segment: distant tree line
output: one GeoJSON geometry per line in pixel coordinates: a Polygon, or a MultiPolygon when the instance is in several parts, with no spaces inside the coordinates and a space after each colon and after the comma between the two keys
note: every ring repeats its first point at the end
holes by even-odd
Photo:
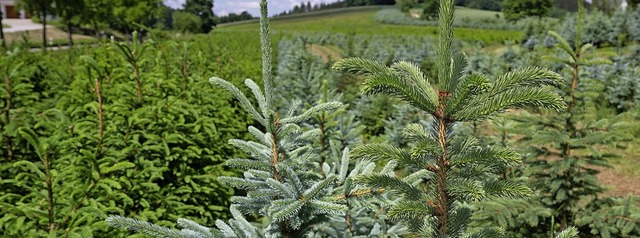
{"type": "MultiPolygon", "coordinates": [[[[161,7],[163,4],[162,0],[16,0],[18,8],[23,9],[43,24],[43,30],[50,18],[58,18],[66,27],[69,34],[69,43],[74,44],[70,34],[79,26],[93,29],[96,36],[99,36],[100,32],[106,28],[112,29],[121,32],[128,33],[138,28],[136,24],[147,26],[152,26],[157,22],[161,7]]],[[[46,31],[42,31],[43,45],[46,50],[47,42],[46,31]]]]}
{"type": "MultiPolygon", "coordinates": [[[[454,0],[455,5],[478,9],[494,11],[504,11],[507,16],[510,20],[516,20],[526,16],[537,16],[539,17],[551,15],[555,17],[562,17],[568,12],[573,12],[577,11],[577,4],[575,0],[454,0]]],[[[438,4],[438,0],[343,0],[331,3],[321,3],[311,4],[310,1],[302,1],[291,9],[281,12],[275,16],[279,16],[317,11],[321,10],[341,8],[356,6],[379,5],[395,5],[399,7],[401,11],[406,12],[413,8],[422,8],[424,17],[428,19],[433,19],[437,17],[438,4]]],[[[594,0],[590,3],[585,3],[588,8],[595,8],[610,14],[621,5],[621,0],[594,0]]],[[[627,2],[631,8],[635,6],[640,0],[628,0],[627,2]]],[[[232,19],[235,19],[241,16],[234,15],[232,19]]],[[[239,18],[239,20],[245,20],[251,18],[239,18]]],[[[220,23],[230,22],[236,20],[225,21],[220,23]]]]}
{"type": "Polygon", "coordinates": [[[228,15],[224,16],[217,17],[217,19],[216,23],[220,24],[232,22],[247,20],[255,18],[251,14],[246,11],[244,11],[239,14],[233,13],[229,13],[228,15]]]}
{"type": "Polygon", "coordinates": [[[291,9],[275,15],[280,16],[292,14],[303,13],[322,10],[342,8],[356,6],[379,5],[394,5],[396,1],[394,0],[344,0],[331,3],[325,3],[323,2],[319,4],[318,3],[311,5],[310,1],[305,2],[301,2],[300,5],[296,5],[291,9]]]}
{"type": "MultiPolygon", "coordinates": [[[[114,31],[121,32],[128,36],[135,30],[140,30],[144,27],[195,33],[207,33],[213,29],[216,24],[244,20],[253,18],[247,11],[238,14],[232,13],[226,16],[218,17],[213,14],[214,0],[186,0],[180,9],[173,9],[165,5],[162,0],[16,0],[18,8],[23,9],[31,15],[45,27],[50,19],[56,19],[64,25],[68,33],[69,44],[73,45],[72,33],[82,31],[86,34],[93,34],[97,37],[106,36],[105,32],[114,31]]],[[[43,45],[46,49],[48,39],[45,30],[42,34],[43,45]]],[[[144,36],[144,30],[140,33],[144,36]]]]}
{"type": "MultiPolygon", "coordinates": [[[[69,44],[73,45],[72,33],[79,30],[92,32],[97,37],[105,36],[105,31],[113,30],[129,36],[135,30],[139,30],[144,27],[166,29],[173,29],[174,24],[180,30],[186,31],[207,33],[216,25],[216,19],[212,9],[214,5],[213,0],[186,0],[181,10],[174,10],[164,5],[163,0],[16,0],[18,8],[23,9],[43,24],[43,30],[48,20],[57,19],[67,28],[69,44]]],[[[47,47],[47,39],[46,31],[42,30],[43,48],[47,47]]]]}

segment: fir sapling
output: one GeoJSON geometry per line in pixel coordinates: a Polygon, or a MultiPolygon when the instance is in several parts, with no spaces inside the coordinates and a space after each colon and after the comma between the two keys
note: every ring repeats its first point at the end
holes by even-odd
{"type": "MultiPolygon", "coordinates": [[[[261,35],[263,89],[251,80],[244,81],[255,100],[250,100],[241,90],[229,82],[218,78],[211,78],[210,82],[228,91],[238,100],[240,105],[257,123],[258,127],[249,126],[248,130],[253,137],[252,140],[231,139],[230,143],[245,152],[251,158],[234,158],[227,160],[227,165],[244,170],[243,177],[222,176],[218,178],[221,182],[246,191],[246,196],[233,196],[230,210],[234,218],[228,221],[217,220],[213,229],[200,226],[186,219],[179,219],[178,224],[184,229],[180,230],[167,229],[157,225],[119,216],[111,216],[106,220],[110,225],[162,237],[198,236],[203,237],[325,237],[329,234],[350,234],[354,236],[362,234],[375,236],[389,232],[393,238],[404,233],[400,227],[386,224],[384,216],[376,212],[386,205],[387,199],[382,198],[379,202],[368,202],[368,209],[362,210],[363,206],[355,206],[363,195],[376,196],[377,192],[362,188],[352,183],[353,177],[363,174],[377,173],[374,163],[360,162],[352,166],[349,162],[349,151],[347,147],[343,151],[332,150],[326,161],[319,163],[310,163],[318,155],[311,142],[321,133],[319,129],[313,128],[304,129],[298,124],[311,121],[314,117],[344,107],[341,103],[330,101],[318,104],[298,113],[301,102],[294,102],[285,113],[279,113],[275,104],[275,93],[271,70],[271,50],[266,5],[264,0],[261,3],[261,35]],[[245,216],[258,216],[263,224],[252,223],[245,216]]],[[[388,174],[393,172],[395,163],[389,163],[380,173],[388,174]]]]}
{"type": "MultiPolygon", "coordinates": [[[[595,112],[594,89],[599,83],[592,78],[598,74],[584,75],[585,68],[612,63],[608,58],[614,54],[601,51],[595,51],[592,44],[582,44],[582,21],[578,20],[573,46],[565,38],[554,32],[549,32],[557,41],[561,56],[552,56],[548,58],[562,64],[568,76],[565,84],[562,88],[562,93],[568,105],[566,109],[557,114],[548,114],[542,116],[533,116],[521,118],[526,128],[533,129],[539,133],[527,134],[523,139],[530,147],[535,159],[531,164],[530,175],[534,189],[539,191],[540,201],[544,206],[553,209],[552,216],[562,229],[575,225],[581,233],[607,237],[618,235],[636,234],[640,223],[639,217],[629,216],[628,210],[638,209],[632,204],[624,210],[611,209],[621,199],[599,198],[604,189],[596,177],[600,168],[609,167],[608,159],[615,155],[599,151],[598,146],[610,144],[629,138],[627,124],[615,118],[608,119],[598,118],[595,112]]],[[[583,11],[582,2],[579,1],[578,19],[582,19],[583,11]]]]}
{"type": "Polygon", "coordinates": [[[500,198],[513,198],[530,196],[531,192],[522,182],[500,179],[496,168],[513,167],[521,163],[520,156],[510,149],[497,147],[481,147],[474,138],[455,136],[453,126],[457,123],[483,119],[507,108],[528,106],[558,110],[564,108],[564,103],[551,86],[561,85],[560,75],[544,69],[530,67],[503,74],[490,81],[487,76],[480,74],[466,74],[467,62],[465,54],[453,52],[453,19],[454,5],[452,1],[440,1],[439,25],[440,31],[437,63],[438,77],[435,84],[430,83],[415,64],[401,61],[388,66],[373,60],[350,58],[340,61],[334,65],[334,69],[344,72],[361,76],[364,80],[363,94],[387,94],[399,97],[433,117],[430,125],[411,124],[406,126],[404,135],[412,146],[409,151],[387,144],[368,144],[354,148],[353,157],[359,159],[387,161],[392,160],[409,169],[410,173],[420,175],[401,178],[395,175],[365,175],[358,177],[357,181],[374,189],[382,188],[399,199],[389,210],[388,215],[391,220],[407,225],[410,231],[424,237],[458,237],[466,234],[475,237],[495,237],[501,234],[500,229],[488,227],[472,234],[467,234],[467,227],[471,213],[468,204],[500,198]]]}
{"type": "MultiPolygon", "coordinates": [[[[530,182],[535,191],[535,196],[527,200],[506,200],[482,204],[472,218],[476,226],[489,223],[498,224],[512,237],[546,237],[560,230],[573,226],[583,234],[591,234],[601,237],[624,236],[636,234],[638,225],[638,217],[629,214],[638,208],[627,200],[615,198],[601,198],[600,194],[604,189],[595,176],[598,172],[598,167],[607,167],[607,161],[612,155],[600,152],[597,146],[611,143],[627,137],[624,132],[625,125],[614,119],[603,119],[594,114],[594,100],[598,84],[593,78],[603,73],[596,70],[609,62],[605,57],[607,53],[593,51],[591,44],[582,45],[580,40],[581,24],[577,26],[574,47],[556,32],[548,32],[558,44],[562,57],[556,56],[548,57],[561,63],[567,76],[561,92],[569,106],[558,113],[539,112],[543,115],[530,115],[525,112],[516,119],[522,123],[518,126],[524,135],[519,141],[530,148],[526,156],[531,159],[524,174],[530,178],[530,182]],[[487,214],[500,214],[490,218],[487,214]],[[585,74],[589,68],[594,71],[585,74]]],[[[582,3],[579,3],[579,19],[582,14],[582,3]]]]}

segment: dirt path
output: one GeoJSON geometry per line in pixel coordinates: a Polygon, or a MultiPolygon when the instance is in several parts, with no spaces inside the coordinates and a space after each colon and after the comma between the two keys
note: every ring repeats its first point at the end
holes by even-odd
{"type": "MultiPolygon", "coordinates": [[[[3,19],[2,23],[10,26],[10,27],[2,30],[6,33],[15,32],[26,31],[37,30],[41,30],[42,28],[42,24],[32,22],[32,20],[30,19],[3,19]]],[[[47,25],[47,29],[51,26],[47,25]]]]}
{"type": "Polygon", "coordinates": [[[341,51],[340,53],[338,49],[335,49],[329,46],[318,45],[316,44],[311,44],[308,48],[310,49],[311,53],[316,55],[320,57],[324,62],[336,61],[342,59],[342,56],[341,51]]]}
{"type": "Polygon", "coordinates": [[[640,196],[640,179],[617,172],[615,168],[606,168],[601,170],[597,177],[602,184],[610,190],[605,192],[606,195],[619,196],[626,196],[630,194],[640,196]]]}

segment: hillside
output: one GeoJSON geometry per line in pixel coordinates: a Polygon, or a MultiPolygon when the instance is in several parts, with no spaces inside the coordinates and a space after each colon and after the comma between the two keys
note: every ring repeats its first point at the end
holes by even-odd
{"type": "MultiPolygon", "coordinates": [[[[329,32],[350,34],[411,35],[426,35],[437,36],[437,27],[433,26],[416,26],[400,25],[382,24],[376,21],[375,16],[376,12],[385,7],[377,6],[368,6],[364,7],[354,7],[321,11],[302,14],[296,14],[274,19],[271,22],[273,32],[289,33],[298,32],[329,32]]],[[[487,43],[501,43],[508,40],[516,40],[521,38],[522,33],[517,31],[458,28],[455,33],[458,39],[472,41],[482,39],[487,43]]],[[[213,31],[222,32],[249,31],[256,31],[258,22],[254,20],[233,23],[221,25],[213,31]]],[[[456,18],[461,19],[468,17],[474,20],[481,18],[495,18],[495,12],[464,8],[459,8],[462,10],[457,12],[456,18]]]]}
{"type": "MultiPolygon", "coordinates": [[[[382,24],[376,21],[374,17],[377,11],[384,8],[379,6],[357,7],[338,9],[302,14],[296,14],[273,19],[270,24],[275,32],[288,34],[304,32],[327,32],[351,34],[392,35],[430,35],[436,37],[438,27],[426,26],[417,26],[382,24]]],[[[638,176],[637,170],[638,164],[635,159],[637,153],[636,148],[630,147],[625,149],[610,149],[615,153],[621,155],[618,159],[611,160],[613,168],[603,170],[599,177],[603,184],[613,189],[607,193],[616,195],[637,194],[640,188],[637,184],[627,182],[638,176]]],[[[490,52],[496,57],[508,49],[503,44],[505,40],[519,39],[523,33],[516,31],[458,28],[455,33],[457,38],[464,40],[477,40],[479,36],[493,35],[497,37],[491,42],[492,46],[483,48],[485,52],[490,52]]],[[[456,21],[461,21],[466,18],[475,21],[490,18],[496,18],[496,14],[502,15],[498,12],[458,7],[456,11],[456,21]]],[[[219,26],[216,30],[218,34],[237,32],[254,31],[258,30],[257,20],[239,22],[219,26]]],[[[340,49],[330,48],[313,44],[309,49],[325,61],[329,59],[329,55],[340,55],[340,49]]]]}

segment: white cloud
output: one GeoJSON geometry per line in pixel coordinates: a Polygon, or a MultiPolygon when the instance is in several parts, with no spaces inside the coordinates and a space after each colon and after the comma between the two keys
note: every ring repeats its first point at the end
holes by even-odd
{"type": "MultiPolygon", "coordinates": [[[[259,4],[260,0],[214,0],[214,13],[219,16],[226,15],[229,13],[240,13],[247,10],[253,17],[258,17],[260,14],[259,4]]],[[[323,2],[328,3],[334,2],[337,0],[271,0],[273,1],[268,1],[269,15],[274,15],[284,11],[291,10],[294,6],[309,2],[313,5],[323,2]]],[[[164,0],[165,4],[173,8],[180,8],[184,4],[185,0],[164,0]]]]}

